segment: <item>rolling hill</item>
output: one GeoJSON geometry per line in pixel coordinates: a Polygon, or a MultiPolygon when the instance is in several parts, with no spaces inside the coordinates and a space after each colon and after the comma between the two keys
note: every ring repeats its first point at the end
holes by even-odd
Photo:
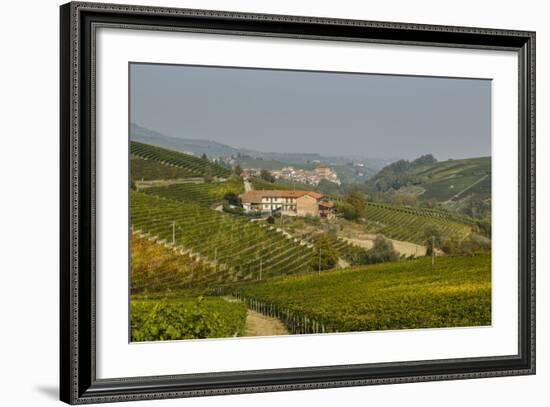
{"type": "Polygon", "coordinates": [[[426,155],[411,162],[402,160],[393,163],[385,167],[368,181],[369,188],[377,192],[400,193],[412,193],[422,200],[450,203],[473,197],[482,200],[490,199],[491,193],[491,157],[485,157],[451,160],[438,162],[432,155],[426,155]]]}
{"type": "Polygon", "coordinates": [[[166,166],[170,166],[177,167],[186,171],[191,177],[206,176],[211,176],[228,177],[231,171],[206,159],[201,158],[175,151],[135,141],[130,141],[130,152],[133,157],[143,160],[147,160],[160,163],[166,166]]]}

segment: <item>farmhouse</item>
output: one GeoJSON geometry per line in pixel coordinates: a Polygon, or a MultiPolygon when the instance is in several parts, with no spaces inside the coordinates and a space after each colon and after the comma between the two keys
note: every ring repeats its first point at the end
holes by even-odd
{"type": "Polygon", "coordinates": [[[322,200],[323,195],[317,192],[311,191],[289,190],[251,190],[240,195],[243,207],[246,212],[250,212],[259,211],[265,213],[271,213],[275,211],[281,211],[283,214],[291,216],[318,216],[326,218],[333,218],[333,203],[322,200]]]}

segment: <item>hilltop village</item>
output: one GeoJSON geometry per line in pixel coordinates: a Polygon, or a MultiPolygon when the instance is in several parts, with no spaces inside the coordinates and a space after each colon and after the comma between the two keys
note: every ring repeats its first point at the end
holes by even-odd
{"type": "MultiPolygon", "coordinates": [[[[314,170],[309,170],[287,166],[279,170],[272,170],[271,175],[276,179],[283,180],[317,186],[323,179],[341,186],[341,182],[336,172],[324,163],[320,163],[314,170]]],[[[261,169],[257,168],[245,168],[241,174],[242,177],[260,176],[261,169]]]]}

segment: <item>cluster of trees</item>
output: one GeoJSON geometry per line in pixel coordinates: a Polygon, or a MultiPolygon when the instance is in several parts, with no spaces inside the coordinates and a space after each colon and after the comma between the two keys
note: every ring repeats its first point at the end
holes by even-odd
{"type": "Polygon", "coordinates": [[[463,240],[458,240],[457,238],[444,236],[441,230],[437,225],[429,224],[423,228],[423,236],[427,250],[426,255],[431,256],[436,249],[438,249],[449,255],[473,255],[491,252],[491,240],[481,235],[473,233],[463,240]]]}
{"type": "Polygon", "coordinates": [[[264,169],[262,169],[260,173],[260,178],[265,181],[273,183],[275,182],[275,178],[268,170],[264,169]]]}
{"type": "Polygon", "coordinates": [[[398,253],[395,251],[391,240],[387,239],[382,235],[378,234],[375,239],[373,247],[370,249],[365,251],[365,254],[359,260],[359,264],[372,264],[386,262],[390,262],[397,261],[399,257],[398,253]]]}
{"type": "Polygon", "coordinates": [[[347,220],[354,221],[358,220],[364,217],[365,211],[365,204],[366,202],[363,194],[357,191],[351,191],[348,195],[344,201],[336,202],[336,210],[341,216],[347,220]]]}
{"type": "Polygon", "coordinates": [[[368,184],[372,187],[374,191],[381,192],[386,192],[392,190],[397,190],[401,187],[416,183],[410,174],[410,171],[420,166],[433,164],[438,162],[432,154],[426,154],[412,161],[404,160],[397,161],[383,168],[379,171],[377,175],[369,180],[368,184]]]}
{"type": "MultiPolygon", "coordinates": [[[[385,262],[391,262],[399,260],[399,255],[394,249],[392,242],[381,235],[377,235],[372,248],[367,250],[359,248],[353,251],[353,259],[352,264],[356,265],[373,264],[385,262]]],[[[314,251],[317,255],[313,257],[311,263],[312,269],[317,271],[331,269],[337,266],[340,255],[333,245],[334,239],[327,234],[323,234],[315,241],[314,251]]]]}

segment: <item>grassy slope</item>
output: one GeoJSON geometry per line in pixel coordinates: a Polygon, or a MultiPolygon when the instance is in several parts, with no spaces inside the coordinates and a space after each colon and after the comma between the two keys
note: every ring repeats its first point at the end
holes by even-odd
{"type": "Polygon", "coordinates": [[[320,275],[309,275],[281,278],[261,283],[249,284],[238,289],[241,295],[276,306],[321,322],[335,332],[440,327],[475,326],[491,324],[491,262],[489,256],[477,257],[437,257],[436,265],[432,267],[428,258],[410,261],[358,267],[346,270],[325,272],[320,275]]]}

